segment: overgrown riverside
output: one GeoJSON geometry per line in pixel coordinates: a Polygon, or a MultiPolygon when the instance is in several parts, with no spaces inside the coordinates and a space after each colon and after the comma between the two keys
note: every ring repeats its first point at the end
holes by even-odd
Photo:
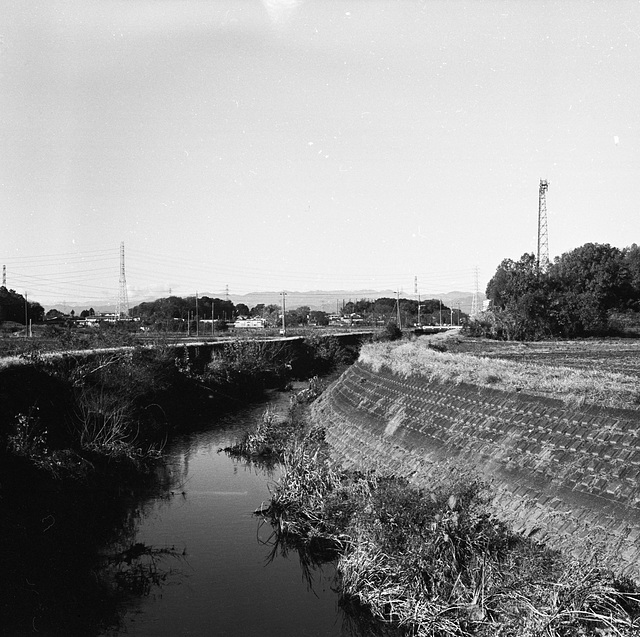
{"type": "MultiPolygon", "coordinates": [[[[261,423],[227,452],[281,462],[282,478],[273,486],[271,501],[257,511],[274,525],[279,549],[299,551],[303,565],[336,559],[340,586],[345,601],[367,609],[373,617],[407,635],[586,637],[592,635],[637,635],[640,624],[640,592],[633,582],[601,567],[597,562],[581,562],[538,543],[535,534],[516,533],[494,514],[491,488],[480,477],[451,462],[442,462],[431,474],[430,485],[418,487],[399,475],[369,470],[345,470],[332,459],[322,422],[312,425],[306,418],[306,407],[322,390],[322,382],[312,378],[308,389],[292,398],[289,417],[281,420],[267,410],[261,423]]],[[[175,411],[214,409],[257,395],[267,387],[286,386],[291,377],[325,373],[348,362],[351,355],[334,340],[307,342],[295,353],[284,344],[275,346],[249,341],[228,344],[205,364],[174,348],[99,354],[85,359],[33,357],[27,363],[0,370],[2,444],[1,507],[9,501],[5,491],[17,492],[25,475],[46,485],[106,485],[113,492],[145,475],[152,478],[164,440],[174,434],[175,411]]],[[[450,382],[484,382],[487,386],[557,395],[554,385],[522,385],[535,370],[498,362],[489,374],[484,371],[488,361],[441,352],[449,346],[420,340],[411,342],[365,344],[360,357],[372,368],[395,368],[397,374],[418,375],[450,382]]],[[[580,384],[564,387],[568,397],[580,384]]],[[[372,626],[370,634],[389,634],[372,626]]]]}
{"type": "Polygon", "coordinates": [[[326,373],[353,360],[354,350],[342,346],[334,337],[275,343],[249,340],[229,342],[214,350],[208,363],[197,361],[188,348],[160,346],[102,353],[53,356],[33,352],[17,364],[0,367],[0,483],[6,486],[22,483],[27,474],[62,484],[125,483],[151,474],[160,457],[163,444],[176,433],[175,423],[186,414],[224,408],[242,401],[259,397],[266,388],[285,387],[292,378],[326,373]]]}
{"type": "Polygon", "coordinates": [[[0,635],[96,635],[119,624],[122,610],[161,582],[170,572],[171,560],[180,559],[184,547],[152,546],[134,538],[147,501],[172,498],[178,481],[163,451],[168,442],[219,418],[222,411],[231,411],[261,397],[265,389],[286,387],[295,377],[328,372],[353,360],[355,349],[333,340],[301,340],[267,344],[247,341],[222,345],[205,361],[203,348],[187,347],[123,348],[110,352],[87,352],[54,357],[36,351],[19,361],[0,365],[0,536],[6,549],[2,562],[3,574],[0,584],[0,635]]]}
{"type": "MultiPolygon", "coordinates": [[[[279,534],[280,544],[298,549],[308,562],[336,559],[343,596],[368,608],[375,617],[400,627],[407,635],[492,635],[578,637],[590,635],[624,635],[628,637],[640,634],[640,589],[630,580],[600,566],[597,560],[581,561],[551,549],[536,541],[536,535],[517,533],[497,517],[491,505],[492,489],[480,478],[452,462],[441,462],[427,487],[419,488],[402,477],[374,471],[343,470],[333,460],[324,440],[323,423],[301,426],[298,412],[293,425],[266,416],[255,436],[244,437],[243,453],[264,453],[265,443],[280,458],[284,470],[280,481],[272,488],[272,500],[257,513],[268,518],[279,534]]],[[[493,387],[502,378],[514,387],[526,376],[526,369],[516,370],[517,364],[494,368],[488,380],[482,371],[483,362],[461,355],[455,364],[448,355],[431,350],[425,342],[413,342],[391,347],[385,344],[364,345],[360,358],[372,365],[395,366],[400,373],[442,374],[449,382],[483,380],[493,387]]],[[[537,389],[548,395],[556,390],[544,384],[537,389]]],[[[571,391],[562,383],[557,384],[560,394],[571,391]]]]}

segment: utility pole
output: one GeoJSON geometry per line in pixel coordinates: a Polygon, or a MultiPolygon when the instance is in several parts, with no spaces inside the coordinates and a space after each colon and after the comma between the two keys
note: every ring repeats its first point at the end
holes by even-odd
{"type": "Polygon", "coordinates": [[[401,315],[399,301],[399,289],[397,292],[397,306],[396,304],[397,310],[397,322],[398,328],[402,329],[401,319],[401,315]]]}
{"type": "Polygon", "coordinates": [[[548,231],[547,224],[546,194],[549,183],[545,180],[541,179],[539,187],[539,201],[538,224],[537,265],[538,273],[546,273],[549,266],[548,231]]]}
{"type": "Polygon", "coordinates": [[[28,306],[27,293],[25,290],[25,338],[29,337],[28,336],[28,306]]]}
{"type": "Polygon", "coordinates": [[[214,335],[215,329],[215,325],[214,306],[214,302],[212,299],[212,304],[211,308],[212,312],[212,338],[214,335]]]}
{"type": "Polygon", "coordinates": [[[199,337],[199,323],[198,302],[198,293],[196,290],[195,301],[195,310],[196,330],[196,337],[199,337]]]}
{"type": "Polygon", "coordinates": [[[439,325],[442,326],[442,301],[440,297],[439,302],[439,306],[440,304],[439,311],[439,325]]]}
{"type": "Polygon", "coordinates": [[[417,276],[415,276],[414,279],[414,292],[417,296],[418,298],[417,315],[418,327],[421,327],[421,318],[420,320],[421,309],[420,296],[418,291],[418,287],[417,276]]]}
{"type": "Polygon", "coordinates": [[[286,337],[286,329],[285,316],[286,310],[285,303],[286,291],[283,290],[281,293],[282,297],[282,325],[281,334],[286,337]]]}

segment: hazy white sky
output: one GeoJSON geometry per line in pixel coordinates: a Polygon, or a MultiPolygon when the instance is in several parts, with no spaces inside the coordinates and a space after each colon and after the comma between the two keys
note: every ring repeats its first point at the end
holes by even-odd
{"type": "Polygon", "coordinates": [[[125,241],[129,298],[201,292],[240,294],[257,290],[396,289],[412,294],[416,275],[421,293],[474,290],[477,267],[481,292],[501,260],[536,250],[539,179],[550,180],[547,197],[550,257],[592,241],[627,247],[640,238],[640,4],[636,1],[597,1],[230,0],[4,0],[0,7],[0,211],[0,264],[7,265],[7,286],[45,304],[63,300],[117,299],[120,242],[125,241]]]}

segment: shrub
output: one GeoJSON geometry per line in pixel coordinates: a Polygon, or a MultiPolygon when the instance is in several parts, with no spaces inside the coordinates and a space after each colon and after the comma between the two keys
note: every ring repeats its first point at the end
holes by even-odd
{"type": "Polygon", "coordinates": [[[326,375],[340,368],[353,362],[355,358],[346,348],[341,345],[338,339],[333,336],[325,336],[313,334],[304,338],[303,345],[303,351],[299,361],[296,361],[296,373],[298,377],[304,377],[312,374],[317,375],[326,375]]]}
{"type": "Polygon", "coordinates": [[[213,350],[212,358],[203,376],[205,382],[214,386],[224,388],[225,392],[243,395],[258,395],[269,386],[276,386],[284,381],[291,366],[286,350],[282,345],[278,350],[270,343],[253,340],[240,340],[224,344],[223,351],[213,350]]]}
{"type": "Polygon", "coordinates": [[[382,338],[389,341],[394,341],[402,339],[402,332],[396,323],[392,321],[386,324],[385,329],[382,335],[382,338]]]}
{"type": "Polygon", "coordinates": [[[15,419],[14,428],[14,433],[8,436],[7,443],[7,447],[10,452],[18,455],[36,458],[44,457],[48,453],[47,444],[47,429],[41,425],[40,419],[37,415],[38,408],[36,407],[30,410],[28,414],[18,414],[15,419]]]}

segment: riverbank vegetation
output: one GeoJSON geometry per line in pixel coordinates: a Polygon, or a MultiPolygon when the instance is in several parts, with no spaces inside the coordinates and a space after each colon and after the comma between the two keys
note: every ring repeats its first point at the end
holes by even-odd
{"type": "MultiPolygon", "coordinates": [[[[399,628],[400,634],[420,636],[492,637],[496,635],[519,637],[631,637],[640,633],[640,588],[630,580],[599,566],[597,546],[589,559],[578,560],[550,549],[536,540],[535,531],[527,535],[515,532],[493,513],[491,488],[466,468],[443,461],[428,488],[418,488],[405,478],[371,471],[345,470],[334,462],[324,440],[323,427],[310,427],[298,411],[294,423],[267,414],[255,432],[250,432],[235,452],[250,456],[257,448],[264,457],[271,453],[282,464],[281,478],[271,487],[271,499],[256,512],[274,526],[274,546],[285,554],[295,549],[301,556],[301,564],[312,565],[335,560],[343,602],[365,609],[381,623],[399,628]]],[[[557,376],[546,367],[439,351],[456,346],[456,341],[419,341],[365,344],[359,359],[376,369],[385,366],[402,375],[418,374],[449,382],[467,382],[567,398],[586,379],[579,369],[560,369],[557,376]]],[[[633,403],[633,391],[626,378],[594,376],[587,390],[607,404],[606,392],[626,393],[633,403]]]]}
{"type": "Polygon", "coordinates": [[[346,471],[334,464],[322,439],[322,429],[314,428],[305,436],[290,437],[279,451],[283,475],[272,488],[271,501],[256,512],[270,521],[276,532],[275,546],[300,552],[302,563],[312,564],[331,559],[337,561],[338,585],[346,603],[355,603],[381,622],[398,627],[403,635],[492,637],[496,635],[530,637],[635,636],[640,625],[640,590],[631,582],[599,567],[595,554],[592,562],[579,562],[552,551],[531,538],[513,532],[491,512],[491,492],[483,482],[454,465],[444,463],[429,489],[418,489],[403,478],[374,472],[346,471]]]}
{"type": "Polygon", "coordinates": [[[286,388],[292,378],[302,378],[340,368],[355,358],[357,348],[345,348],[334,338],[279,343],[245,340],[227,343],[213,351],[207,361],[194,349],[158,344],[153,348],[141,347],[62,356],[48,356],[35,352],[19,363],[0,368],[0,483],[10,484],[23,482],[25,472],[38,474],[43,479],[91,484],[96,480],[121,482],[152,474],[165,442],[189,422],[189,416],[230,408],[241,402],[261,398],[268,388],[286,388]]]}

